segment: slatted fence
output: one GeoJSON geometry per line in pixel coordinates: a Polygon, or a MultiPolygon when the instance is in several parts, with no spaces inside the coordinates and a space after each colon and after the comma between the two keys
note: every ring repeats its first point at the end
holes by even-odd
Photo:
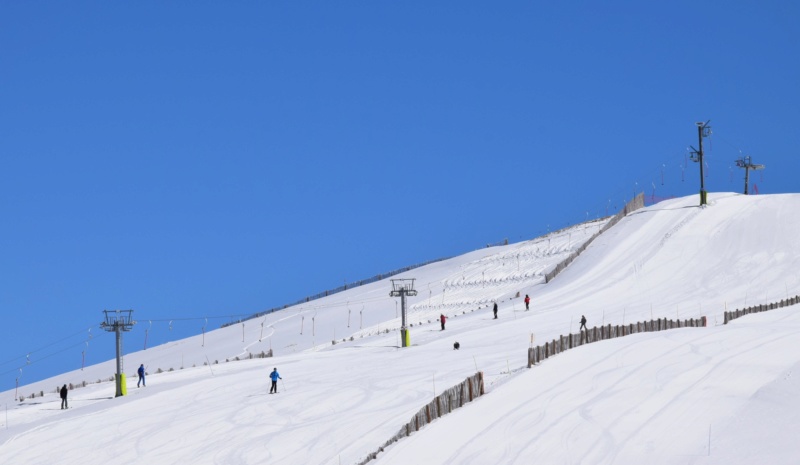
{"type": "Polygon", "coordinates": [[[704,316],[696,319],[676,320],[660,319],[634,323],[626,325],[606,325],[592,328],[582,332],[559,337],[536,347],[528,348],[528,368],[552,356],[572,348],[599,341],[645,332],[652,332],[685,327],[705,327],[708,319],[704,316]]]}
{"type": "Polygon", "coordinates": [[[556,276],[570,265],[572,261],[580,255],[589,245],[589,244],[601,234],[616,224],[623,218],[630,213],[644,207],[644,194],[640,193],[633,198],[628,204],[608,221],[599,231],[592,236],[566,258],[555,266],[552,270],[545,274],[545,282],[548,283],[556,276]]]}
{"type": "Polygon", "coordinates": [[[423,407],[412,417],[411,421],[404,425],[392,438],[387,441],[376,451],[368,455],[359,465],[363,465],[376,458],[378,454],[391,444],[417,431],[434,420],[451,412],[461,407],[484,394],[483,372],[478,372],[461,383],[446,390],[441,394],[435,397],[430,403],[423,407]]]}
{"type": "Polygon", "coordinates": [[[724,325],[733,320],[749,314],[762,312],[794,305],[800,304],[800,296],[796,296],[794,297],[767,304],[762,304],[732,311],[724,313],[724,325]]]}

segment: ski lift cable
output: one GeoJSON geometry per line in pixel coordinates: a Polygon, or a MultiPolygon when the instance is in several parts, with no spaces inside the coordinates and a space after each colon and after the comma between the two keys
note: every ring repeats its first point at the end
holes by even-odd
{"type": "MultiPolygon", "coordinates": [[[[80,334],[84,334],[86,331],[86,327],[84,329],[58,340],[52,342],[37,349],[30,351],[26,352],[26,354],[18,356],[3,362],[0,365],[1,366],[11,363],[21,359],[25,359],[28,355],[37,353],[60,343],[76,336],[80,334]]],[[[91,327],[88,328],[91,330],[91,327]]]]}
{"type": "MultiPolygon", "coordinates": [[[[61,355],[65,350],[71,349],[83,345],[88,341],[83,340],[79,342],[62,348],[56,351],[43,356],[37,357],[24,365],[24,366],[33,365],[44,360],[46,360],[57,355],[61,355]]],[[[0,372],[0,376],[16,371],[19,367],[14,368],[4,372],[0,372]]]]}

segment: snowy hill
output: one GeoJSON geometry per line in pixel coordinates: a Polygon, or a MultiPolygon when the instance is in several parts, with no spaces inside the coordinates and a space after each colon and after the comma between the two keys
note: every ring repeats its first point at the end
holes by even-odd
{"type": "Polygon", "coordinates": [[[399,349],[397,299],[389,297],[390,282],[380,281],[205,334],[125,355],[129,396],[114,399],[114,383],[96,381],[113,375],[113,360],[21,388],[21,394],[44,391],[46,395],[16,403],[13,390],[0,394],[8,410],[0,435],[2,463],[218,463],[357,464],[391,436],[431,397],[480,370],[485,374],[487,395],[390,447],[374,463],[687,463],[797,463],[790,432],[798,421],[795,370],[800,362],[797,306],[743,318],[722,326],[722,312],[800,294],[799,195],[746,196],[714,193],[708,208],[696,207],[697,196],[667,201],[633,213],[599,236],[564,272],[545,285],[544,273],[586,241],[605,221],[591,222],[523,243],[483,249],[395,276],[415,279],[419,296],[410,298],[411,348],[399,349]],[[542,341],[575,331],[583,314],[591,326],[663,318],[708,316],[709,327],[641,334],[576,348],[528,370],[526,355],[532,340],[542,341]],[[70,410],[61,412],[55,386],[85,381],[92,383],[70,392],[70,410]],[[268,372],[276,366],[283,377],[279,395],[268,396],[268,372]],[[137,389],[132,374],[140,362],[148,366],[148,387],[137,389]],[[436,319],[441,312],[451,317],[442,332],[436,319]],[[490,306],[499,302],[499,320],[492,320],[490,306]],[[531,311],[524,311],[523,295],[531,294],[531,311]],[[249,358],[272,349],[274,358],[249,358]]]}

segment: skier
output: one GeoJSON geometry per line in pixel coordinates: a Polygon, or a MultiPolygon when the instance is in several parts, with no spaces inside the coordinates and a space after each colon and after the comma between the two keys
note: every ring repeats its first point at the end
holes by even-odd
{"type": "Polygon", "coordinates": [[[274,368],[272,372],[270,374],[271,381],[271,385],[270,394],[279,392],[277,390],[277,381],[278,379],[282,379],[277,371],[277,368],[274,368]]]}
{"type": "Polygon", "coordinates": [[[579,329],[579,331],[582,330],[587,330],[586,323],[587,321],[585,316],[583,314],[582,317],[580,321],[581,325],[579,329]]]}
{"type": "Polygon", "coordinates": [[[61,403],[61,409],[68,409],[68,403],[67,399],[68,391],[66,383],[61,389],[60,391],[61,403]]]}
{"type": "Polygon", "coordinates": [[[524,301],[525,303],[526,311],[529,310],[530,296],[526,294],[524,301]]]}
{"type": "Polygon", "coordinates": [[[445,330],[446,315],[442,314],[440,316],[441,328],[441,330],[445,330]]]}
{"type": "Polygon", "coordinates": [[[143,364],[141,364],[137,371],[138,375],[137,389],[139,386],[140,388],[140,384],[146,387],[145,378],[145,369],[143,364]]]}
{"type": "Polygon", "coordinates": [[[497,319],[498,310],[498,306],[496,302],[495,302],[493,307],[494,319],[497,319]]]}

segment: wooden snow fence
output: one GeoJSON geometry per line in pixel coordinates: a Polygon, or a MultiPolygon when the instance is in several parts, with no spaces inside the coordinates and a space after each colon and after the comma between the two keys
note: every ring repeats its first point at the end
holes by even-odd
{"type": "Polygon", "coordinates": [[[634,197],[634,199],[629,202],[615,215],[596,233],[592,236],[566,258],[555,266],[552,270],[545,274],[545,282],[548,283],[556,276],[570,265],[572,261],[576,258],[587,248],[589,244],[601,234],[618,223],[623,218],[630,213],[644,207],[644,194],[640,193],[634,197]]]}
{"type": "Polygon", "coordinates": [[[766,311],[800,304],[800,296],[796,296],[794,297],[785,299],[775,302],[753,306],[724,313],[724,325],[733,320],[749,314],[762,312],[766,311]]]}
{"type": "Polygon", "coordinates": [[[614,326],[610,325],[595,327],[579,333],[562,336],[535,347],[528,348],[528,368],[552,356],[572,348],[599,341],[641,333],[688,327],[705,327],[708,319],[704,316],[696,319],[676,320],[661,319],[614,326]]]}
{"type": "Polygon", "coordinates": [[[428,404],[423,407],[390,439],[383,444],[378,450],[367,455],[368,456],[357,465],[363,465],[374,459],[388,446],[417,431],[434,420],[455,410],[485,393],[484,388],[483,372],[478,372],[461,383],[446,390],[435,398],[428,404]]]}

